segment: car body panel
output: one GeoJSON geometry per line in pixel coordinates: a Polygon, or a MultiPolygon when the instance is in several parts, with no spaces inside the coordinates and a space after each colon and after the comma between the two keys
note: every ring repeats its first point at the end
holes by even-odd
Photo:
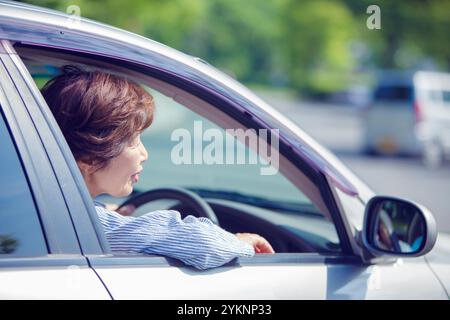
{"type": "Polygon", "coordinates": [[[40,267],[0,268],[0,299],[50,299],[54,300],[69,299],[83,299],[110,300],[111,298],[109,294],[93,270],[87,266],[82,267],[73,265],[75,266],[55,267],[44,266],[40,267]]]}
{"type": "Polygon", "coordinates": [[[446,291],[450,298],[450,233],[439,233],[438,236],[437,241],[432,251],[424,257],[426,260],[430,266],[430,267],[439,279],[446,291]]]}
{"type": "Polygon", "coordinates": [[[327,260],[316,255],[298,255],[297,262],[286,254],[278,254],[286,257],[285,262],[277,264],[254,261],[249,265],[245,259],[238,259],[242,263],[237,266],[227,266],[206,271],[199,271],[186,267],[176,268],[169,266],[146,264],[146,258],[124,258],[123,262],[117,261],[117,257],[91,260],[97,272],[107,285],[112,297],[116,299],[273,299],[327,299],[331,300],[366,299],[448,299],[445,291],[438,280],[429,269],[423,258],[407,259],[400,259],[396,262],[373,265],[363,265],[350,259],[327,260]],[[115,264],[107,260],[116,259],[115,264]]]}
{"type": "Polygon", "coordinates": [[[325,299],[326,277],[326,267],[322,264],[310,265],[286,265],[231,267],[222,267],[218,269],[199,272],[191,268],[153,267],[138,266],[121,268],[96,267],[96,271],[103,280],[107,284],[113,298],[118,299],[241,299],[325,299]]]}
{"type": "Polygon", "coordinates": [[[368,266],[348,265],[333,265],[328,267],[328,275],[329,281],[327,293],[327,299],[367,299],[371,300],[382,299],[449,299],[437,278],[431,273],[423,257],[417,258],[398,259],[395,263],[377,264],[368,266]]]}

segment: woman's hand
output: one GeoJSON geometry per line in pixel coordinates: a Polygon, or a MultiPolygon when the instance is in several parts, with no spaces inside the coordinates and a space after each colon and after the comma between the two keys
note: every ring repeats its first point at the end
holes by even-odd
{"type": "Polygon", "coordinates": [[[268,241],[264,238],[256,234],[248,233],[237,233],[236,236],[238,239],[249,244],[253,246],[254,249],[256,254],[263,253],[268,253],[272,254],[275,253],[272,247],[268,241]]]}

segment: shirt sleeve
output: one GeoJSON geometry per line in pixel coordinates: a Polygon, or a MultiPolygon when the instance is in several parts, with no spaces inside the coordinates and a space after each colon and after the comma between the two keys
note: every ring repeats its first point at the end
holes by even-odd
{"type": "Polygon", "coordinates": [[[113,252],[132,252],[162,255],[178,259],[186,264],[202,270],[220,266],[238,257],[250,257],[254,255],[254,250],[252,246],[239,240],[234,234],[228,232],[214,224],[208,218],[197,218],[189,215],[182,220],[179,212],[174,210],[160,210],[151,212],[139,217],[127,217],[99,206],[95,206],[97,212],[104,229],[106,237],[113,252]]]}

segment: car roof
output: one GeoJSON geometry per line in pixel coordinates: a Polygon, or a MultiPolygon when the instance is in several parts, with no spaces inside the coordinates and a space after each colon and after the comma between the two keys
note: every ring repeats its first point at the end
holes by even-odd
{"type": "Polygon", "coordinates": [[[84,18],[76,19],[69,15],[57,11],[20,3],[0,0],[0,38],[40,46],[72,50],[80,52],[93,53],[109,57],[127,60],[131,62],[154,67],[176,74],[180,74],[185,78],[200,84],[205,88],[219,93],[225,97],[239,97],[238,104],[249,114],[271,128],[279,128],[289,145],[306,161],[333,181],[336,186],[344,192],[351,195],[359,195],[365,203],[373,196],[374,192],[352,172],[334,155],[327,149],[318,143],[301,129],[292,121],[258,97],[252,92],[234,79],[201,60],[157,42],[127,31],[84,18]]]}
{"type": "Polygon", "coordinates": [[[420,88],[433,90],[437,90],[450,91],[450,73],[439,72],[423,71],[418,71],[414,76],[414,84],[420,88]]]}

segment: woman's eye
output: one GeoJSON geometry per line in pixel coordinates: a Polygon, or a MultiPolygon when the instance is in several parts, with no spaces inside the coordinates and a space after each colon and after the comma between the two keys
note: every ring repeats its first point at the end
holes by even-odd
{"type": "Polygon", "coordinates": [[[139,146],[141,142],[140,143],[140,139],[138,139],[134,140],[131,144],[131,147],[135,148],[139,146]]]}
{"type": "Polygon", "coordinates": [[[142,144],[141,143],[140,137],[137,141],[136,145],[134,146],[138,147],[142,144]]]}

